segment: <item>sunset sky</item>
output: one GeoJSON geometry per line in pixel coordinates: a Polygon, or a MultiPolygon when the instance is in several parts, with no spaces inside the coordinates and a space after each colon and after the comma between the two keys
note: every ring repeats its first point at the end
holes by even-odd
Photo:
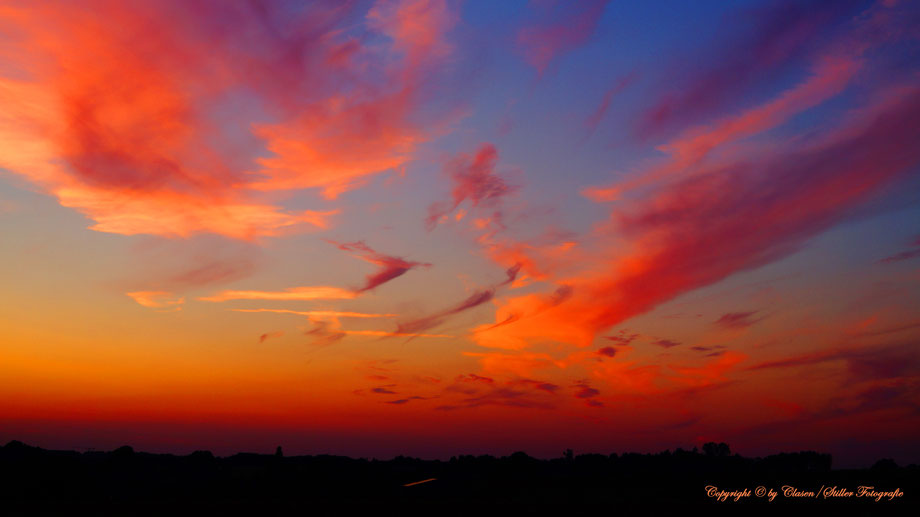
{"type": "Polygon", "coordinates": [[[48,448],[109,449],[125,444],[151,451],[274,452],[379,457],[527,452],[539,458],[586,452],[658,451],[722,440],[744,456],[808,448],[834,454],[836,465],[861,466],[881,457],[920,463],[920,117],[920,3],[907,1],[746,1],[700,2],[370,0],[349,2],[137,0],[0,2],[0,443],[15,439],[48,448]]]}

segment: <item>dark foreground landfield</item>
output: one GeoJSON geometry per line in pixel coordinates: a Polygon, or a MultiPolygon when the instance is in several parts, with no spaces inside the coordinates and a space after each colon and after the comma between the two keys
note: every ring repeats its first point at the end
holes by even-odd
{"type": "Polygon", "coordinates": [[[136,452],[128,446],[107,452],[50,451],[14,441],[0,448],[0,515],[74,515],[88,513],[99,515],[223,515],[227,514],[342,515],[362,514],[501,515],[551,514],[562,515],[658,515],[671,503],[707,506],[719,513],[731,509],[741,514],[764,513],[816,515],[914,513],[920,500],[920,467],[899,465],[885,459],[866,469],[833,469],[831,456],[814,452],[783,453],[757,459],[732,455],[725,444],[707,444],[702,451],[666,451],[656,454],[573,455],[569,450],[557,459],[539,460],[519,452],[507,457],[461,456],[444,461],[399,457],[384,461],[332,456],[283,456],[280,450],[273,454],[242,453],[220,458],[204,450],[185,456],[136,452]]]}

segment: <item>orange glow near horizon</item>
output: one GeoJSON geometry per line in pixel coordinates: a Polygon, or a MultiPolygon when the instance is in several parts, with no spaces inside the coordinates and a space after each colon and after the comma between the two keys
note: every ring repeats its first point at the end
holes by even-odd
{"type": "Polygon", "coordinates": [[[551,457],[570,447],[580,452],[653,451],[723,440],[744,455],[805,448],[831,452],[848,465],[878,454],[917,463],[920,391],[920,229],[916,196],[920,189],[920,70],[914,64],[916,4],[879,1],[857,7],[775,4],[673,6],[679,15],[641,33],[616,27],[643,27],[655,14],[598,0],[580,3],[375,0],[366,3],[63,1],[28,3],[0,0],[0,263],[0,441],[16,439],[51,448],[134,446],[139,449],[228,453],[284,445],[285,451],[375,456],[526,452],[551,457]],[[711,27],[712,43],[698,41],[699,26],[711,27]],[[745,31],[725,30],[726,18],[745,31]]]}

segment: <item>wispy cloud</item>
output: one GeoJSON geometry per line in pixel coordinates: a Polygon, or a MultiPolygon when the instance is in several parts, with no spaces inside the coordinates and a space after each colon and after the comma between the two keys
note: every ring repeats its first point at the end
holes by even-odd
{"type": "Polygon", "coordinates": [[[916,341],[909,339],[901,342],[891,342],[873,346],[863,346],[851,345],[827,348],[811,352],[761,362],[748,366],[746,370],[757,370],[798,367],[842,360],[846,365],[851,381],[858,382],[900,378],[907,376],[915,376],[920,366],[920,356],[916,352],[916,341]]]}
{"type": "Polygon", "coordinates": [[[375,330],[344,330],[343,333],[351,335],[359,335],[385,337],[411,337],[434,338],[450,338],[455,336],[444,334],[411,333],[407,332],[398,332],[375,330]]]}
{"type": "Polygon", "coordinates": [[[748,312],[736,312],[723,314],[714,324],[723,328],[732,329],[739,329],[748,327],[762,320],[764,318],[754,318],[754,316],[759,311],[750,311],[748,312]]]}
{"type": "Polygon", "coordinates": [[[611,341],[617,345],[624,346],[628,345],[638,338],[640,334],[634,333],[629,335],[626,330],[620,330],[617,335],[609,336],[604,336],[605,339],[611,341]]]}
{"type": "Polygon", "coordinates": [[[658,339],[653,342],[653,344],[664,348],[670,348],[682,345],[682,343],[667,339],[658,339]]]}
{"type": "Polygon", "coordinates": [[[584,124],[588,131],[587,138],[594,134],[598,126],[606,115],[614,98],[633,83],[636,77],[636,73],[632,73],[619,79],[606,91],[599,104],[592,113],[592,114],[585,119],[584,124]]]}
{"type": "Polygon", "coordinates": [[[274,331],[261,334],[259,338],[259,344],[263,343],[269,339],[281,337],[285,334],[283,331],[274,331]]]}
{"type": "Polygon", "coordinates": [[[161,309],[162,308],[171,308],[177,311],[185,301],[184,297],[178,297],[167,291],[138,291],[134,292],[124,293],[136,302],[144,307],[161,309]]]}
{"type": "Polygon", "coordinates": [[[920,256],[920,237],[918,237],[912,244],[913,249],[906,250],[890,256],[880,260],[879,263],[890,263],[899,262],[915,258],[920,256]]]}
{"type": "Polygon", "coordinates": [[[912,87],[893,87],[824,135],[781,149],[768,145],[760,153],[749,149],[746,158],[715,163],[685,179],[664,186],[631,203],[616,208],[612,214],[613,223],[599,230],[597,240],[617,243],[618,258],[606,263],[591,264],[584,273],[567,279],[570,296],[560,304],[531,295],[504,300],[496,314],[496,324],[478,328],[474,338],[485,346],[513,343],[520,347],[534,338],[551,339],[588,346],[598,332],[687,291],[718,281],[733,273],[764,265],[801,248],[807,240],[846,217],[851,209],[920,163],[920,150],[911,143],[920,137],[920,127],[913,122],[920,114],[920,93],[912,87]],[[630,252],[623,253],[624,238],[630,252]],[[512,322],[498,325],[514,315],[512,322]]]}
{"type": "Polygon", "coordinates": [[[397,405],[401,405],[405,404],[414,400],[427,400],[433,397],[414,396],[410,396],[410,397],[399,399],[394,400],[386,401],[387,404],[397,405]]]}
{"type": "Polygon", "coordinates": [[[233,309],[234,312],[259,313],[271,313],[290,314],[309,317],[310,318],[384,318],[395,317],[397,314],[381,314],[346,311],[317,310],[309,311],[301,311],[282,309],[233,309]]]}
{"type": "Polygon", "coordinates": [[[284,301],[330,299],[353,299],[358,295],[350,290],[336,287],[324,286],[305,286],[289,288],[282,291],[229,290],[222,291],[214,295],[197,298],[202,301],[215,302],[222,302],[232,300],[280,300],[284,301]]]}
{"type": "Polygon", "coordinates": [[[644,137],[661,135],[678,127],[697,124],[734,102],[754,85],[765,81],[810,57],[817,51],[815,33],[828,27],[850,19],[860,2],[846,1],[830,4],[784,0],[736,14],[731,23],[747,27],[743,36],[706,51],[706,55],[692,61],[695,69],[688,73],[677,62],[667,70],[674,70],[676,76],[667,77],[670,91],[642,115],[636,130],[644,137]]]}
{"type": "Polygon", "coordinates": [[[338,342],[346,337],[346,333],[341,330],[341,326],[338,320],[334,318],[317,318],[311,320],[313,327],[303,333],[312,339],[312,344],[316,346],[328,346],[338,342]]]}
{"type": "Polygon", "coordinates": [[[542,75],[554,59],[585,44],[595,32],[598,23],[609,0],[585,0],[574,4],[563,2],[546,10],[538,23],[521,28],[517,34],[517,43],[528,63],[534,67],[542,75]]]}
{"type": "Polygon", "coordinates": [[[389,388],[395,387],[395,384],[388,384],[390,385],[379,386],[371,389],[370,392],[377,394],[395,394],[398,393],[389,388]]]}
{"type": "Polygon", "coordinates": [[[421,267],[430,267],[431,264],[405,260],[401,258],[380,253],[371,248],[361,241],[346,243],[340,243],[329,241],[340,249],[351,253],[355,256],[379,267],[377,271],[367,276],[364,285],[356,290],[359,293],[372,290],[383,284],[401,276],[414,268],[421,267]]]}
{"type": "Polygon", "coordinates": [[[491,300],[494,295],[494,291],[490,289],[475,291],[467,298],[458,304],[452,307],[424,317],[402,322],[398,324],[398,331],[411,333],[427,330],[438,326],[444,323],[448,317],[470,310],[491,300]]]}
{"type": "Polygon", "coordinates": [[[499,406],[538,409],[550,409],[554,407],[553,390],[547,390],[521,389],[505,385],[496,385],[492,383],[479,383],[478,387],[451,389],[457,385],[446,387],[445,392],[445,398],[451,398],[450,402],[437,407],[434,409],[445,411],[449,411],[487,406],[499,406]],[[458,400],[456,394],[460,395],[458,400]]]}
{"type": "Polygon", "coordinates": [[[498,159],[498,150],[491,144],[486,143],[481,145],[473,157],[463,153],[456,155],[446,164],[445,169],[453,182],[452,203],[441,202],[432,204],[429,208],[429,214],[426,220],[426,227],[430,229],[434,227],[444,218],[455,210],[465,201],[469,201],[472,207],[486,206],[491,208],[504,197],[514,192],[518,188],[508,184],[504,178],[495,173],[495,169],[498,159]]]}

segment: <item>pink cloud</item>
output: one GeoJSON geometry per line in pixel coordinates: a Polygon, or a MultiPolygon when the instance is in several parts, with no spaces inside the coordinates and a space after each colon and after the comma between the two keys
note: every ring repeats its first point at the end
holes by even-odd
{"type": "Polygon", "coordinates": [[[778,98],[763,105],[745,111],[739,115],[726,117],[707,125],[694,127],[683,132],[670,142],[659,146],[659,150],[669,153],[669,159],[646,170],[630,175],[629,179],[609,187],[590,187],[583,190],[585,196],[597,202],[615,201],[628,191],[649,185],[655,182],[675,177],[685,177],[687,173],[702,162],[715,150],[726,145],[752,136],[783,124],[791,117],[817,105],[840,93],[860,69],[860,63],[853,59],[842,57],[825,57],[816,64],[810,77],[805,81],[781,94],[778,98]]]}
{"type": "Polygon", "coordinates": [[[539,23],[520,29],[517,34],[517,43],[528,63],[542,75],[552,61],[562,54],[569,52],[585,44],[594,33],[605,8],[608,0],[586,0],[575,4],[562,2],[545,14],[545,18],[539,23]]]}
{"type": "MultiPolygon", "coordinates": [[[[668,79],[672,89],[642,115],[637,128],[641,136],[658,136],[680,127],[701,122],[732,103],[760,82],[767,80],[799,60],[810,57],[815,51],[816,33],[854,14],[855,1],[830,4],[818,3],[805,3],[787,0],[739,13],[730,22],[746,27],[743,38],[722,45],[702,57],[685,61],[694,63],[694,70],[668,79]]],[[[680,65],[676,64],[672,68],[680,70],[680,65]]]]}
{"type": "Polygon", "coordinates": [[[613,86],[606,91],[600,103],[591,115],[586,118],[584,124],[588,131],[588,137],[594,134],[598,126],[605,116],[614,97],[620,93],[633,83],[636,77],[635,72],[616,81],[613,86]]]}
{"type": "Polygon", "coordinates": [[[398,328],[398,332],[418,332],[439,326],[445,322],[448,317],[461,313],[479,306],[492,300],[494,293],[494,289],[487,289],[474,292],[467,298],[458,304],[447,309],[419,318],[399,323],[398,328]]]}
{"type": "Polygon", "coordinates": [[[5,9],[0,14],[0,30],[11,35],[0,61],[0,136],[11,148],[0,159],[0,166],[23,176],[93,221],[93,230],[129,235],[145,233],[175,238],[210,232],[246,241],[328,226],[338,210],[317,199],[308,210],[289,210],[281,203],[295,189],[314,188],[328,200],[358,186],[369,177],[406,164],[418,144],[429,138],[441,115],[420,116],[421,66],[444,58],[451,48],[442,38],[452,19],[443,1],[406,0],[374,4],[365,23],[354,27],[354,6],[345,3],[329,6],[312,3],[296,8],[287,2],[211,3],[172,1],[132,5],[94,0],[86,2],[46,2],[5,9]],[[380,46],[346,34],[346,22],[353,33],[388,35],[392,40],[380,46]]]}
{"type": "Polygon", "coordinates": [[[530,340],[541,338],[588,346],[599,332],[627,318],[642,313],[679,294],[720,280],[731,274],[763,265],[799,249],[808,239],[846,217],[849,210],[920,163],[920,151],[912,142],[920,137],[920,127],[913,122],[920,114],[920,92],[912,88],[893,88],[874,103],[852,114],[846,121],[822,137],[780,150],[766,143],[762,153],[749,153],[747,159],[713,164],[683,180],[667,185],[613,212],[611,224],[598,229],[597,240],[618,237],[618,259],[587,264],[584,273],[564,280],[571,295],[559,304],[535,294],[501,300],[494,324],[477,328],[475,338],[482,346],[523,348],[530,340]],[[515,320],[498,326],[513,315],[515,320]]]}
{"type": "Polygon", "coordinates": [[[909,249],[887,257],[878,261],[881,263],[893,263],[920,257],[920,238],[918,238],[910,244],[916,249],[909,249]]]}
{"type": "Polygon", "coordinates": [[[340,249],[354,254],[354,256],[379,267],[378,271],[368,275],[364,285],[357,289],[358,293],[369,291],[406,273],[416,267],[430,267],[432,264],[409,261],[400,258],[379,253],[361,241],[349,243],[337,243],[330,241],[340,249]]]}
{"type": "Polygon", "coordinates": [[[516,187],[510,185],[500,176],[494,170],[498,160],[498,150],[491,144],[486,143],[481,145],[473,157],[462,153],[457,155],[446,164],[445,169],[453,182],[452,203],[434,203],[429,208],[429,214],[426,220],[426,226],[430,229],[437,225],[441,218],[457,209],[465,201],[469,201],[473,207],[484,206],[494,206],[504,197],[515,191],[516,187]]]}

